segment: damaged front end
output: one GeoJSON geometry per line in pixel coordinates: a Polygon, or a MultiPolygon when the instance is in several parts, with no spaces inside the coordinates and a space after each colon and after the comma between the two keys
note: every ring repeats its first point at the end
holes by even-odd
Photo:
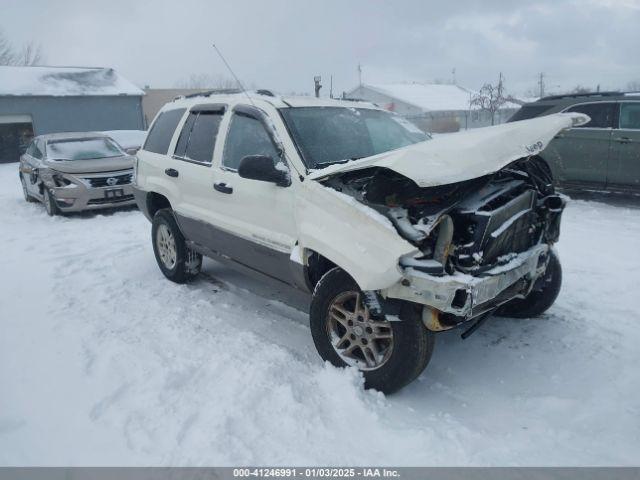
{"type": "Polygon", "coordinates": [[[536,157],[519,159],[495,173],[462,182],[431,187],[420,187],[412,180],[388,168],[374,167],[334,175],[324,180],[323,184],[353,198],[390,219],[400,236],[417,248],[418,253],[401,257],[398,262],[403,276],[397,283],[379,292],[380,302],[392,304],[397,299],[425,305],[423,319],[428,329],[435,331],[445,330],[494,310],[499,306],[513,299],[526,297],[544,273],[549,259],[551,246],[558,240],[561,215],[565,205],[565,198],[555,193],[550,172],[546,164],[536,157]]]}

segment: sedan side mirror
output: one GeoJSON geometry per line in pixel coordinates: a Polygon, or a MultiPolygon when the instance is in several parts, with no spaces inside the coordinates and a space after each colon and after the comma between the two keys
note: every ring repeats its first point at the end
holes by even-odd
{"type": "Polygon", "coordinates": [[[240,177],[250,179],[274,183],[279,186],[285,187],[291,184],[289,172],[282,162],[283,168],[281,169],[277,167],[272,157],[265,155],[250,155],[242,158],[238,168],[238,173],[240,177]]]}

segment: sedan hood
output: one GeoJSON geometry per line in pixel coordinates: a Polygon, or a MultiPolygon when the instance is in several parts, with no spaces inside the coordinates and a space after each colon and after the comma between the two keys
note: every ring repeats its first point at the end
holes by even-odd
{"type": "Polygon", "coordinates": [[[576,113],[560,113],[533,119],[514,122],[490,127],[478,128],[450,134],[438,135],[434,139],[369,157],[312,171],[308,178],[313,179],[321,179],[340,173],[372,167],[381,167],[390,169],[411,179],[422,188],[460,182],[484,176],[498,171],[517,159],[537,154],[562,130],[587,123],[589,119],[587,115],[576,113]]]}
{"type": "Polygon", "coordinates": [[[72,174],[77,173],[95,173],[108,172],[129,169],[133,167],[135,157],[127,155],[125,156],[98,159],[66,161],[46,160],[45,163],[48,167],[59,172],[72,174]]]}

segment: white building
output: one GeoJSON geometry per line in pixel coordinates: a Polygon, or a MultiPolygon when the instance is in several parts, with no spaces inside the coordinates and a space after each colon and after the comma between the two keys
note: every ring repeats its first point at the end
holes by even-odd
{"type": "MultiPolygon", "coordinates": [[[[425,131],[434,132],[449,132],[491,125],[491,117],[489,113],[471,105],[471,99],[476,92],[451,84],[431,84],[411,83],[409,84],[362,84],[346,94],[350,98],[355,98],[373,102],[381,107],[406,117],[425,131]]],[[[495,124],[503,123],[521,106],[517,104],[509,102],[495,114],[495,124]]]]}

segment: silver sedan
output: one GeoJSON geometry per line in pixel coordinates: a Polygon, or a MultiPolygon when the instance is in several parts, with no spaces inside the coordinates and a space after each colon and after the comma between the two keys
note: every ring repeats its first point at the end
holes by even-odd
{"type": "Polygon", "coordinates": [[[135,204],[132,188],[133,168],[135,157],[127,154],[109,137],[100,133],[89,132],[85,133],[62,133],[36,136],[20,159],[19,172],[25,200],[30,201],[42,201],[49,216],[61,213],[117,207],[135,204]]]}

